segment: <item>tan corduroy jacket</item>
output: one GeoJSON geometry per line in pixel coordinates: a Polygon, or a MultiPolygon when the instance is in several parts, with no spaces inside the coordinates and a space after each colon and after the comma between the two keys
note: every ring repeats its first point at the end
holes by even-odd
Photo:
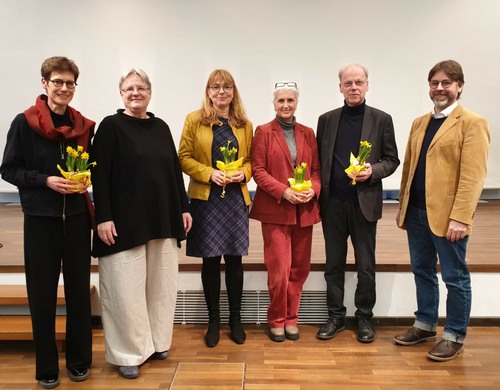
{"type": "MultiPolygon", "coordinates": [[[[447,232],[450,219],[469,225],[466,234],[470,234],[475,211],[483,186],[486,174],[490,136],[488,122],[482,117],[458,105],[447,118],[436,133],[428,149],[426,157],[426,171],[425,175],[427,216],[431,230],[437,236],[445,237],[447,232]]],[[[403,168],[400,192],[400,225],[403,226],[409,201],[412,182],[417,165],[425,133],[431,119],[430,113],[416,119],[413,123],[407,145],[403,168]]]]}

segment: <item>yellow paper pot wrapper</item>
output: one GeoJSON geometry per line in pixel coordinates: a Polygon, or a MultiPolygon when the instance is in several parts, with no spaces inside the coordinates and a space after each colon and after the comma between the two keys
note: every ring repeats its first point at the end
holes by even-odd
{"type": "Polygon", "coordinates": [[[305,191],[311,188],[312,186],[312,180],[305,180],[301,183],[296,183],[296,180],[293,178],[289,178],[288,180],[290,184],[290,188],[294,189],[293,190],[298,192],[305,191]]]}
{"type": "Polygon", "coordinates": [[[67,172],[62,169],[58,164],[57,166],[58,170],[59,170],[64,178],[67,179],[71,180],[79,184],[78,188],[72,191],[75,192],[79,192],[79,190],[87,185],[90,186],[91,184],[91,174],[90,170],[85,171],[81,172],[67,172]]]}
{"type": "Polygon", "coordinates": [[[221,161],[216,161],[216,165],[218,169],[225,172],[226,173],[231,174],[237,171],[240,166],[242,165],[243,161],[243,157],[242,157],[237,160],[227,164],[221,161]]]}
{"type": "MultiPolygon", "coordinates": [[[[350,159],[350,166],[344,170],[346,174],[351,174],[352,176],[356,176],[360,173],[366,171],[366,166],[363,162],[361,165],[359,162],[351,152],[350,159]]],[[[353,179],[351,182],[352,185],[356,185],[356,181],[353,179]]]]}

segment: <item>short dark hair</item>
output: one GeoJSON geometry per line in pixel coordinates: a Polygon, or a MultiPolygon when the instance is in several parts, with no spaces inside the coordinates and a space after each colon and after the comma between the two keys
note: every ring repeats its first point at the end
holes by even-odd
{"type": "Polygon", "coordinates": [[[74,76],[74,81],[76,82],[79,76],[79,70],[77,66],[74,61],[63,56],[54,56],[49,58],[48,58],[42,63],[41,70],[41,75],[45,80],[49,80],[53,71],[62,72],[66,71],[71,72],[74,76]]]}

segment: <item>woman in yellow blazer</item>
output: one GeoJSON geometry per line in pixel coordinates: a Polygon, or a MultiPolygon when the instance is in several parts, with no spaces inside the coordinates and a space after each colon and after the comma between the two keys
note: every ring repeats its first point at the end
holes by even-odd
{"type": "Polygon", "coordinates": [[[190,207],[193,220],[193,226],[187,238],[186,255],[203,258],[201,275],[205,298],[209,314],[209,324],[204,343],[209,347],[215,347],[219,343],[220,321],[220,263],[223,255],[225,263],[225,276],[230,315],[229,322],[232,340],[238,344],[244,344],[246,337],[241,321],[241,301],[243,286],[242,256],[248,254],[249,236],[248,207],[251,201],[247,185],[252,176],[250,156],[253,133],[252,123],[246,117],[234,79],[228,71],[217,69],[211,73],[206,85],[204,101],[201,109],[188,115],[185,121],[178,152],[181,167],[184,173],[190,176],[188,194],[190,198],[190,207]],[[217,161],[225,162],[225,155],[230,152],[242,163],[234,173],[217,168],[217,161]]]}

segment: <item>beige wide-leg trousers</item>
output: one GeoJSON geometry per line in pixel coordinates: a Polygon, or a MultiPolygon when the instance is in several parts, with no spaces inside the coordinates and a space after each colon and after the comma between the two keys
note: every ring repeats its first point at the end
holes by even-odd
{"type": "Polygon", "coordinates": [[[99,280],[102,309],[102,317],[106,348],[105,357],[107,362],[120,366],[131,366],[140,365],[155,352],[162,352],[170,349],[172,338],[174,316],[177,292],[178,264],[178,251],[176,239],[160,239],[150,241],[145,245],[111,255],[99,258],[99,280]]]}

